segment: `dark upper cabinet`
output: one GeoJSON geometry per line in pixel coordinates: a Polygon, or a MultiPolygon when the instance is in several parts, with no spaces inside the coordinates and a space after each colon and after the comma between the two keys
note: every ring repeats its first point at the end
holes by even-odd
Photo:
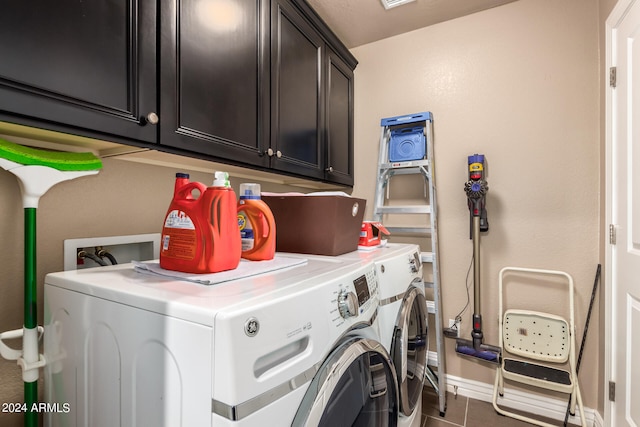
{"type": "Polygon", "coordinates": [[[353,71],[333,50],[328,49],[326,65],[326,81],[325,86],[326,108],[326,139],[327,147],[325,151],[326,155],[326,180],[348,185],[353,185],[354,181],[353,168],[354,168],[353,129],[354,84],[353,71]]]}
{"type": "Polygon", "coordinates": [[[44,0],[7,0],[2,2],[0,17],[0,114],[4,120],[50,128],[62,125],[73,129],[81,129],[136,141],[156,142],[158,129],[146,121],[148,115],[153,120],[157,112],[156,51],[156,3],[152,1],[83,1],[59,0],[55,2],[44,0]]]}
{"type": "Polygon", "coordinates": [[[269,0],[195,1],[160,1],[161,30],[161,101],[160,144],[220,158],[253,165],[268,166],[269,160],[265,153],[268,142],[269,100],[268,83],[269,69],[269,46],[263,37],[269,37],[264,28],[269,28],[269,0]]]}
{"type": "Polygon", "coordinates": [[[4,0],[0,12],[0,120],[177,153],[353,186],[353,70],[358,62],[304,0],[204,0],[194,1],[116,0],[86,1],[4,0]]]}
{"type": "Polygon", "coordinates": [[[323,145],[324,132],[322,128],[324,100],[321,91],[323,71],[322,66],[324,47],[324,42],[317,31],[309,24],[295,7],[286,0],[273,2],[271,36],[271,115],[271,141],[269,154],[272,160],[272,168],[297,173],[316,178],[324,178],[324,164],[323,145]]]}

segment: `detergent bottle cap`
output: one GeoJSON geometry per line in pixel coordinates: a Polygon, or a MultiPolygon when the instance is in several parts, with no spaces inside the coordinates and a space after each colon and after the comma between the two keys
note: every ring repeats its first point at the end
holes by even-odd
{"type": "Polygon", "coordinates": [[[254,183],[241,183],[239,189],[239,197],[241,200],[246,199],[261,199],[261,189],[260,184],[254,183]]]}
{"type": "Polygon", "coordinates": [[[226,172],[221,171],[217,171],[214,173],[214,177],[213,186],[216,187],[230,187],[229,176],[230,175],[226,172]]]}
{"type": "Polygon", "coordinates": [[[187,178],[187,179],[191,176],[187,173],[185,173],[179,172],[175,174],[176,178],[187,178]]]}

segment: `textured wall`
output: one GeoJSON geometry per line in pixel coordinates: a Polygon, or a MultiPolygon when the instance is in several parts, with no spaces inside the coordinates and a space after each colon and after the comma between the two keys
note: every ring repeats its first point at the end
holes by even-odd
{"type": "MultiPolygon", "coordinates": [[[[380,118],[431,110],[434,118],[443,312],[444,321],[455,316],[466,303],[465,278],[472,251],[463,183],[467,180],[466,156],[478,152],[487,155],[489,191],[487,205],[491,229],[482,239],[482,313],[484,318],[485,342],[497,344],[497,283],[499,270],[506,265],[565,270],[577,281],[576,318],[579,345],[599,254],[600,165],[598,7],[597,0],[522,0],[500,7],[352,49],[360,64],[356,70],[356,181],[353,196],[373,198],[380,118]]],[[[580,376],[586,407],[598,408],[598,326],[591,327],[580,376]]],[[[494,370],[455,356],[453,341],[446,340],[447,373],[492,384],[494,370]]],[[[540,296],[542,309],[553,309],[559,304],[538,286],[524,293],[525,301],[540,296]]],[[[465,314],[462,326],[463,336],[470,338],[470,308],[465,314]]],[[[591,325],[598,325],[600,315],[596,309],[591,325]]]]}

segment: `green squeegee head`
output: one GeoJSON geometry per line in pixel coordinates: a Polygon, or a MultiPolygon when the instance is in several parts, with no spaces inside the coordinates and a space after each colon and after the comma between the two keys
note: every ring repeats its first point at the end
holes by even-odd
{"type": "Polygon", "coordinates": [[[90,152],[79,153],[50,151],[23,146],[1,139],[0,140],[0,157],[22,165],[37,165],[50,167],[62,171],[87,171],[102,169],[102,161],[90,152]]]}

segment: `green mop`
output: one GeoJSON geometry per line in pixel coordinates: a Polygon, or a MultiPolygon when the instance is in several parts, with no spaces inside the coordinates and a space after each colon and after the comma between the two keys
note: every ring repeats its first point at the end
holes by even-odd
{"type": "Polygon", "coordinates": [[[84,176],[97,174],[102,165],[102,161],[91,153],[54,152],[26,147],[0,139],[0,167],[14,174],[19,181],[24,209],[24,234],[25,238],[24,259],[24,324],[22,329],[0,333],[0,355],[9,360],[16,360],[21,369],[24,383],[25,415],[25,427],[34,427],[38,426],[38,398],[37,383],[39,376],[39,369],[46,365],[45,359],[39,352],[39,337],[43,332],[43,328],[37,325],[37,305],[36,292],[37,286],[36,263],[36,212],[39,200],[49,189],[58,183],[84,176]],[[13,339],[22,337],[22,350],[12,349],[2,342],[2,339],[13,339]]]}

